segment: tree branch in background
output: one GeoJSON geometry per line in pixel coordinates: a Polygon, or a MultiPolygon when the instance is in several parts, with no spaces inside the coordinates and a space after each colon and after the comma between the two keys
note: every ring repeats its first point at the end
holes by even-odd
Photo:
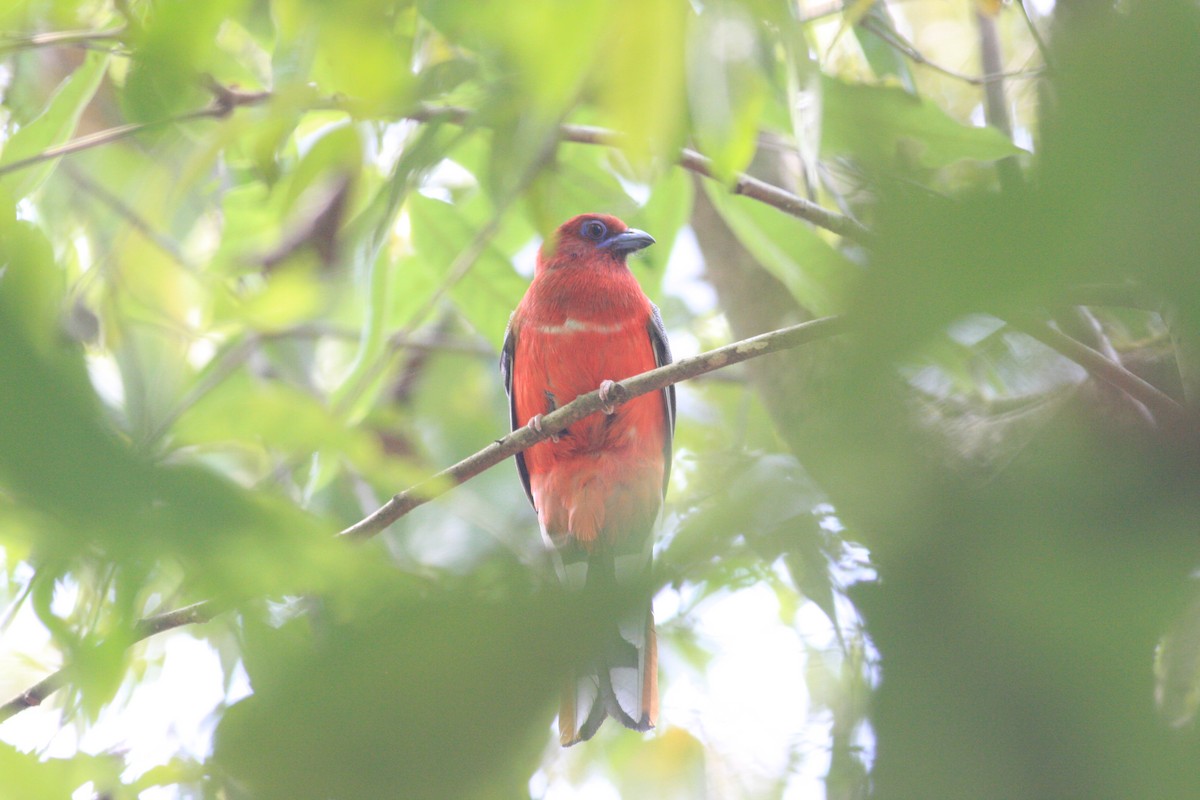
{"type": "Polygon", "coordinates": [[[949,69],[929,60],[910,42],[893,29],[883,28],[869,18],[864,17],[860,24],[877,35],[913,62],[925,66],[949,77],[974,85],[984,85],[1010,78],[1031,78],[1040,76],[1045,70],[1041,68],[1026,69],[1008,72],[995,71],[976,76],[966,74],[949,69]]]}
{"type": "Polygon", "coordinates": [[[54,31],[0,39],[0,54],[24,50],[65,45],[75,45],[90,46],[100,42],[119,42],[127,31],[127,27],[123,25],[107,29],[96,30],[54,31]]]}
{"type": "MultiPolygon", "coordinates": [[[[224,118],[237,108],[267,102],[273,95],[269,92],[244,92],[220,84],[207,76],[204,83],[214,96],[213,102],[203,109],[152,122],[130,124],[107,129],[75,139],[32,156],[0,167],[0,176],[50,160],[124,139],[147,130],[203,118],[224,118]]],[[[731,192],[751,198],[851,240],[862,242],[868,238],[868,230],[851,218],[829,210],[800,196],[739,172],[728,187],[731,192]]],[[[590,126],[562,124],[559,133],[560,141],[620,148],[623,135],[609,129],[590,126]]],[[[470,109],[451,106],[423,106],[403,117],[420,122],[438,119],[460,125],[466,125],[475,116],[470,109]]],[[[694,150],[683,148],[677,162],[679,166],[711,180],[716,180],[710,159],[694,150]]],[[[321,102],[320,108],[339,107],[339,103],[321,102]]]]}
{"type": "MultiPolygon", "coordinates": [[[[985,117],[987,124],[1001,132],[1009,141],[1013,141],[1012,126],[1008,109],[1004,82],[1003,63],[1000,40],[994,16],[981,5],[977,5],[975,11],[980,47],[981,67],[983,74],[998,78],[983,84],[985,117]]],[[[1024,181],[1016,156],[1007,156],[996,163],[997,174],[1002,190],[1013,191],[1021,187],[1024,181]]]]}
{"type": "Polygon", "coordinates": [[[1150,410],[1161,425],[1165,424],[1169,429],[1183,431],[1192,425],[1183,406],[1154,386],[1097,351],[1043,322],[1022,321],[1014,323],[1018,329],[1083,367],[1094,377],[1118,388],[1150,410]]]}
{"type": "Polygon", "coordinates": [[[211,79],[206,79],[206,85],[214,93],[213,101],[205,108],[150,122],[128,124],[106,129],[77,138],[24,159],[0,166],[0,176],[44,162],[131,137],[144,131],[198,119],[211,118],[217,119],[227,117],[236,108],[263,103],[271,97],[270,92],[241,92],[221,85],[211,79]]]}
{"type": "MultiPolygon", "coordinates": [[[[739,172],[728,187],[733,194],[743,195],[849,239],[861,242],[868,238],[869,232],[861,224],[849,217],[831,211],[798,195],[739,172]]],[[[609,147],[620,149],[623,135],[613,130],[594,126],[563,124],[560,128],[560,141],[609,147]]],[[[405,117],[420,122],[438,119],[458,125],[467,125],[475,116],[470,109],[453,106],[422,106],[405,117]]],[[[677,162],[680,167],[711,180],[719,180],[713,173],[711,160],[694,150],[683,148],[677,162]]]]}
{"type": "MultiPolygon", "coordinates": [[[[148,617],[139,621],[134,629],[134,642],[141,641],[153,635],[182,626],[210,621],[220,610],[213,601],[202,601],[181,608],[148,617]]],[[[0,707],[0,722],[5,720],[29,708],[39,706],[49,696],[66,684],[69,678],[70,665],[58,670],[0,707]]]]}

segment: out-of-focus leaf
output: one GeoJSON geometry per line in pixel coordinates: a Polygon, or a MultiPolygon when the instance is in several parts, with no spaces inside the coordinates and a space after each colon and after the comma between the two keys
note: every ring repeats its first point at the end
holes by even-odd
{"type": "MultiPolygon", "coordinates": [[[[40,115],[3,143],[0,153],[0,167],[15,163],[66,142],[74,134],[81,115],[92,99],[107,71],[109,56],[93,53],[86,56],[80,66],[62,83],[40,115]]],[[[54,170],[59,160],[48,160],[0,178],[0,189],[14,199],[24,198],[38,188],[54,170]]]]}
{"type": "Polygon", "coordinates": [[[871,27],[878,28],[888,32],[894,31],[894,26],[889,9],[884,0],[872,0],[868,9],[853,25],[854,34],[875,76],[881,79],[891,75],[897,78],[908,92],[915,93],[915,85],[910,67],[907,59],[894,44],[878,34],[871,27]]]}
{"type": "Polygon", "coordinates": [[[113,790],[120,786],[119,776],[125,766],[120,759],[112,756],[97,756],[77,755],[69,759],[54,758],[44,759],[33,753],[21,753],[6,742],[0,745],[0,771],[4,776],[4,790],[10,797],[36,800],[71,797],[84,784],[91,782],[95,789],[103,791],[113,790]]]}
{"type": "Polygon", "coordinates": [[[208,71],[221,80],[222,55],[218,44],[218,32],[225,19],[238,14],[246,0],[218,0],[197,4],[182,0],[165,0],[153,6],[149,17],[134,42],[136,56],[131,66],[122,98],[131,117],[140,121],[158,121],[186,109],[191,110],[204,104],[206,98],[200,76],[208,71]]]}
{"type": "MultiPolygon", "coordinates": [[[[44,331],[35,336],[20,325],[30,317],[24,307],[17,276],[25,265],[11,258],[0,286],[0,407],[0,481],[7,496],[44,514],[47,524],[40,537],[41,557],[68,564],[101,553],[119,562],[172,556],[193,567],[188,579],[198,590],[222,596],[301,590],[323,584],[353,562],[350,550],[331,540],[333,525],[324,526],[300,512],[266,497],[250,493],[195,467],[161,466],[134,452],[109,426],[84,372],[80,354],[44,331]]],[[[0,239],[0,253],[14,240],[10,231],[0,239]]]]}
{"type": "Polygon", "coordinates": [[[599,66],[601,104],[616,129],[627,135],[626,150],[635,166],[647,167],[656,158],[672,157],[682,144],[685,131],[682,121],[686,95],[685,69],[689,6],[672,0],[619,0],[609,6],[608,19],[613,27],[599,66]]]}
{"type": "Polygon", "coordinates": [[[1193,597],[1189,605],[1180,613],[1159,645],[1155,661],[1155,673],[1156,679],[1155,698],[1160,711],[1168,722],[1175,727],[1181,727],[1193,720],[1200,705],[1200,595],[1193,597]]]}
{"type": "MultiPolygon", "coordinates": [[[[509,315],[524,293],[527,284],[514,270],[509,260],[489,244],[479,256],[467,276],[456,283],[450,290],[456,306],[480,333],[500,346],[509,315]]],[[[456,207],[420,195],[410,198],[409,211],[412,221],[414,242],[427,270],[431,269],[445,280],[456,278],[446,272],[467,249],[478,231],[456,207]]]]}
{"type": "Polygon", "coordinates": [[[574,623],[562,598],[505,594],[502,601],[469,586],[443,587],[426,599],[396,589],[394,582],[378,585],[354,612],[316,622],[311,635],[306,620],[296,620],[277,630],[255,625],[248,630],[247,663],[256,694],[229,710],[219,726],[214,759],[223,773],[265,798],[376,797],[402,790],[408,798],[507,798],[522,790],[540,751],[562,677],[577,652],[587,652],[588,626],[574,623]]]}
{"type": "Polygon", "coordinates": [[[659,735],[647,741],[629,741],[627,746],[614,753],[611,766],[614,773],[622,778],[619,784],[620,796],[632,800],[684,800],[708,795],[709,782],[706,773],[707,764],[706,751],[703,743],[681,727],[669,727],[659,735]]]}
{"type": "Polygon", "coordinates": [[[547,236],[569,218],[582,213],[610,213],[629,221],[636,207],[612,171],[608,155],[602,148],[565,144],[558,148],[555,162],[534,180],[525,196],[525,205],[535,229],[547,236]]]}
{"type": "Polygon", "coordinates": [[[656,238],[656,244],[644,252],[639,259],[630,263],[636,272],[641,267],[649,269],[657,279],[650,286],[643,282],[652,298],[657,296],[656,288],[660,288],[677,236],[690,219],[695,185],[691,177],[682,170],[673,170],[664,174],[652,187],[650,196],[642,207],[638,209],[628,221],[630,225],[650,232],[656,238]]]}
{"type": "Polygon", "coordinates": [[[743,246],[754,255],[760,264],[785,285],[799,304],[815,315],[834,313],[844,307],[844,287],[851,283],[858,271],[852,263],[817,234],[806,223],[743,197],[731,195],[720,187],[706,182],[703,186],[707,196],[743,246]]]}
{"type": "Polygon", "coordinates": [[[177,758],[166,763],[151,768],[134,781],[131,787],[132,791],[140,793],[155,787],[178,787],[185,785],[198,783],[204,778],[206,773],[203,765],[194,761],[181,758],[177,758]]]}
{"type": "Polygon", "coordinates": [[[893,167],[913,162],[931,168],[943,167],[964,159],[991,161],[1023,153],[995,128],[964,125],[952,119],[933,102],[915,97],[899,88],[849,83],[827,77],[823,82],[823,127],[821,149],[824,156],[851,155],[878,167],[893,167]]]}
{"type": "Polygon", "coordinates": [[[279,39],[275,53],[275,77],[290,83],[314,78],[322,94],[342,96],[357,112],[367,116],[394,114],[405,108],[412,95],[413,80],[411,58],[412,28],[416,20],[410,4],[363,0],[334,5],[306,0],[273,0],[271,8],[279,39]]]}
{"type": "Polygon", "coordinates": [[[257,381],[242,373],[228,379],[185,412],[175,426],[175,433],[184,442],[191,444],[213,444],[221,442],[255,443],[268,448],[279,448],[287,452],[304,455],[320,450],[330,450],[344,454],[350,461],[371,461],[375,450],[365,432],[346,428],[331,416],[329,409],[311,396],[277,382],[257,381]]]}
{"type": "MultiPolygon", "coordinates": [[[[810,581],[810,588],[819,586],[812,576],[798,568],[802,565],[814,572],[822,559],[813,558],[814,546],[801,540],[820,535],[813,512],[820,498],[792,457],[779,455],[747,456],[709,467],[708,476],[713,485],[700,488],[690,504],[691,510],[683,520],[662,557],[662,566],[676,578],[708,579],[713,568],[719,568],[726,579],[736,560],[732,558],[735,542],[744,542],[753,559],[744,559],[747,565],[771,564],[782,555],[788,554],[795,559],[797,587],[804,590],[804,581],[810,581]]],[[[826,608],[831,607],[827,584],[811,598],[826,608]]],[[[708,591],[721,589],[723,581],[714,581],[708,591]]]]}
{"type": "Polygon", "coordinates": [[[357,175],[363,168],[364,143],[358,131],[348,120],[340,119],[334,123],[323,127],[305,142],[307,150],[279,188],[283,207],[291,208],[314,183],[328,177],[330,173],[342,175],[357,175]]]}
{"type": "Polygon", "coordinates": [[[688,51],[687,82],[690,114],[695,137],[701,151],[712,159],[713,171],[720,181],[726,181],[749,164],[756,150],[756,142],[767,89],[764,73],[768,62],[760,36],[759,25],[743,5],[732,2],[705,4],[703,11],[691,20],[687,45],[688,51]]]}
{"type": "Polygon", "coordinates": [[[631,19],[609,4],[592,0],[564,3],[553,0],[536,0],[515,4],[499,0],[418,0],[419,11],[450,40],[483,54],[494,56],[505,73],[513,75],[513,82],[497,84],[492,106],[511,105],[511,91],[519,94],[528,104],[522,112],[541,120],[552,119],[560,115],[577,95],[585,76],[593,66],[593,56],[604,47],[607,24],[623,28],[631,19]]]}
{"type": "Polygon", "coordinates": [[[292,258],[287,268],[272,273],[261,289],[238,299],[235,314],[252,329],[269,332],[282,330],[309,319],[325,306],[328,289],[323,286],[315,255],[300,254],[292,258]]]}

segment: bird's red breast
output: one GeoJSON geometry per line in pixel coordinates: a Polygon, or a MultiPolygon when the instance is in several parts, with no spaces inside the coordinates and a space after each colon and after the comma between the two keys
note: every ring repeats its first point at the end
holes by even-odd
{"type": "MultiPolygon", "coordinates": [[[[650,332],[654,308],[625,264],[625,252],[606,250],[577,230],[584,221],[601,223],[610,237],[629,229],[614,217],[589,215],[570,221],[561,227],[558,239],[541,252],[535,278],[514,315],[511,332],[516,339],[512,385],[515,425],[525,425],[534,414],[545,414],[597,388],[603,380],[622,380],[653,368],[658,364],[650,332]]],[[[552,539],[568,536],[591,550],[600,539],[614,540],[627,532],[648,530],[660,506],[664,480],[668,412],[659,394],[640,396],[619,407],[614,415],[594,414],[573,425],[556,443],[546,439],[523,453],[531,496],[545,530],[552,539]]]]}

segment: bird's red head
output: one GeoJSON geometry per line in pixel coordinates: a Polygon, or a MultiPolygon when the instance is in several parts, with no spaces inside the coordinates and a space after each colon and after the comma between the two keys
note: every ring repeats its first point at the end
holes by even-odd
{"type": "Polygon", "coordinates": [[[593,265],[604,263],[623,266],[627,255],[653,244],[655,240],[650,234],[629,227],[615,216],[600,214],[584,214],[572,218],[558,228],[552,240],[543,245],[537,258],[537,271],[567,267],[574,265],[593,265]]]}

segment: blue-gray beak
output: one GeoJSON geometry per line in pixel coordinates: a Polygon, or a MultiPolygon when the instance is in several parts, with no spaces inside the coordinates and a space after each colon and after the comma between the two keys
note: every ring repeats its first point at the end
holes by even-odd
{"type": "Polygon", "coordinates": [[[609,237],[598,245],[602,248],[606,248],[617,254],[622,255],[638,251],[655,243],[654,237],[643,231],[632,228],[609,237]]]}

